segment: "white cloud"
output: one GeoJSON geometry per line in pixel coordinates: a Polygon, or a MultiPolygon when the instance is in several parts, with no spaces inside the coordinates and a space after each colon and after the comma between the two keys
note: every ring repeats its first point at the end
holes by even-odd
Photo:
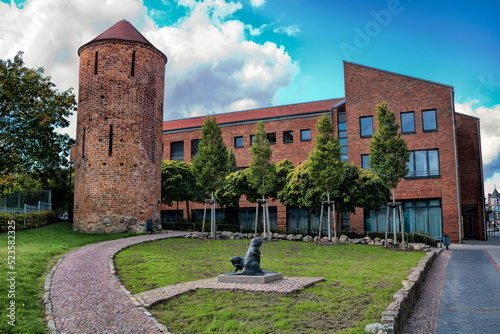
{"type": "MultiPolygon", "coordinates": [[[[45,67],[45,75],[50,75],[60,91],[73,87],[77,94],[78,84],[78,48],[98,35],[115,23],[126,18],[149,40],[169,58],[166,71],[165,104],[165,118],[169,119],[234,110],[238,107],[258,107],[272,105],[278,89],[287,86],[298,71],[298,66],[282,48],[271,42],[259,44],[247,40],[244,33],[250,25],[231,18],[234,13],[242,8],[241,3],[222,0],[179,0],[178,4],[188,8],[188,14],[174,26],[158,29],[150,18],[142,0],[28,0],[22,9],[0,2],[0,30],[2,34],[0,41],[0,59],[12,59],[19,50],[25,51],[24,57],[27,67],[45,67]]],[[[70,129],[63,130],[75,137],[76,116],[72,116],[70,129]]],[[[265,1],[252,1],[253,6],[263,6],[265,1]]],[[[253,30],[253,34],[258,34],[259,30],[253,30]]]]}
{"type": "Polygon", "coordinates": [[[277,27],[273,29],[273,32],[280,34],[285,34],[292,37],[296,36],[301,32],[300,28],[296,25],[291,25],[293,26],[283,26],[277,27]]]}
{"type": "Polygon", "coordinates": [[[482,106],[474,107],[480,101],[474,100],[464,103],[455,103],[455,108],[456,112],[462,113],[480,118],[481,140],[483,163],[487,164],[493,161],[500,153],[500,133],[499,129],[500,119],[500,105],[497,105],[491,108],[483,107],[482,106]]]}
{"type": "Polygon", "coordinates": [[[261,7],[265,4],[265,0],[250,0],[251,5],[256,8],[261,7]]]}

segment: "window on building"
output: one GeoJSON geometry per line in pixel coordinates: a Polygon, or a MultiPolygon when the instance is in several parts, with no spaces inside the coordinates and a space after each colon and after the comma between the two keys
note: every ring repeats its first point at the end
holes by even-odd
{"type": "Polygon", "coordinates": [[[436,177],[440,176],[439,151],[436,149],[432,150],[424,150],[412,151],[410,155],[410,160],[408,164],[409,173],[406,176],[406,178],[417,178],[436,177]]]}
{"type": "Polygon", "coordinates": [[[432,110],[426,110],[422,111],[422,115],[423,129],[424,132],[433,131],[437,131],[437,123],[436,110],[434,109],[432,110]]]}
{"type": "Polygon", "coordinates": [[[234,137],[234,146],[235,148],[239,148],[244,147],[244,143],[243,136],[237,136],[239,137],[234,137]]]}
{"type": "Polygon", "coordinates": [[[178,141],[176,142],[171,142],[170,145],[170,160],[184,161],[184,142],[182,141],[178,141]]]}
{"type": "Polygon", "coordinates": [[[250,144],[253,145],[255,141],[255,136],[254,135],[250,135],[250,144]]]}
{"type": "Polygon", "coordinates": [[[293,143],[293,131],[284,131],[283,134],[283,143],[293,143]]]}
{"type": "Polygon", "coordinates": [[[360,117],[360,136],[363,138],[367,138],[372,137],[373,133],[373,116],[368,116],[364,117],[360,117]]]}
{"type": "Polygon", "coordinates": [[[415,121],[414,112],[402,112],[401,115],[401,132],[404,134],[408,134],[415,133],[415,121]]]}
{"type": "Polygon", "coordinates": [[[268,140],[270,144],[276,144],[276,133],[267,133],[266,135],[268,140]]]}
{"type": "Polygon", "coordinates": [[[191,158],[192,158],[198,153],[198,149],[200,141],[200,139],[195,139],[191,140],[191,158]]]}
{"type": "Polygon", "coordinates": [[[346,113],[344,112],[339,112],[337,117],[338,121],[338,131],[339,143],[341,147],[341,161],[348,161],[348,151],[347,140],[346,119],[346,113]]]}
{"type": "Polygon", "coordinates": [[[369,154],[364,154],[362,155],[361,156],[361,166],[363,170],[367,170],[370,169],[369,154]]]}
{"type": "MultiPolygon", "coordinates": [[[[404,229],[406,233],[419,232],[424,232],[438,238],[442,237],[442,217],[441,200],[438,198],[435,199],[402,200],[404,219],[404,229]]],[[[364,214],[365,232],[381,232],[385,231],[387,215],[387,209],[384,205],[379,211],[365,209],[364,214]]],[[[393,215],[389,214],[389,232],[393,233],[393,215]]],[[[401,231],[401,225],[398,218],[396,218],[396,231],[401,231]]]]}
{"type": "Polygon", "coordinates": [[[309,129],[302,129],[304,130],[300,130],[300,140],[303,141],[310,141],[311,139],[311,130],[309,129]]]}

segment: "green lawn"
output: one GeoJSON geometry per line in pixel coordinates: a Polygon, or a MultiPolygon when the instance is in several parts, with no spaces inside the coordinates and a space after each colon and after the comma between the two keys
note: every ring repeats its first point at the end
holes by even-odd
{"type": "MultiPolygon", "coordinates": [[[[153,306],[149,311],[173,333],[318,333],[363,333],[366,324],[379,321],[382,312],[392,300],[393,293],[402,287],[401,282],[422,257],[424,253],[412,252],[402,252],[364,245],[318,246],[311,243],[282,241],[264,243],[261,247],[262,256],[261,267],[265,270],[281,272],[285,276],[323,277],[327,280],[300,292],[287,294],[255,293],[232,291],[199,290],[185,294],[153,306]]],[[[115,261],[118,274],[124,284],[133,294],[172,284],[211,277],[233,271],[229,260],[233,255],[244,256],[250,240],[204,241],[192,239],[166,239],[133,246],[117,254],[115,261]]]]}
{"type": "Polygon", "coordinates": [[[85,234],[72,231],[70,223],[56,223],[48,226],[30,230],[17,231],[15,237],[15,298],[9,297],[10,285],[7,280],[11,275],[7,273],[14,271],[8,268],[8,237],[6,233],[0,234],[0,249],[2,260],[0,270],[0,302],[1,308],[0,333],[20,333],[24,334],[47,333],[47,328],[45,324],[45,310],[42,302],[43,294],[43,287],[46,276],[61,256],[70,251],[88,244],[125,237],[129,234],[118,234],[114,235],[104,234],[85,234]],[[11,300],[15,301],[15,313],[16,318],[15,327],[8,324],[9,320],[7,307],[11,300]]]}

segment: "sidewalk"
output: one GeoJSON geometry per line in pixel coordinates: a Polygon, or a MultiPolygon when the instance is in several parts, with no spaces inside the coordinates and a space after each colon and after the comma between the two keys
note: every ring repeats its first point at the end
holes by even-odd
{"type": "Polygon", "coordinates": [[[429,273],[424,284],[420,297],[402,332],[410,334],[427,333],[452,334],[488,334],[499,333],[500,319],[500,238],[491,236],[488,241],[467,240],[460,244],[453,244],[439,256],[429,273]]]}

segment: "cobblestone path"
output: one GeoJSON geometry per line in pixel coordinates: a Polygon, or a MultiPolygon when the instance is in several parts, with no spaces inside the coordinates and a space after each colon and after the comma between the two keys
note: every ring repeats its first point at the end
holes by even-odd
{"type": "Polygon", "coordinates": [[[120,282],[112,273],[112,257],[120,250],[134,244],[165,238],[182,236],[186,233],[173,232],[166,234],[147,235],[116,240],[85,246],[62,257],[46,279],[44,300],[46,308],[48,326],[53,334],[58,333],[64,334],[69,333],[109,334],[114,333],[139,333],[144,334],[161,332],[154,318],[148,316],[146,311],[135,305],[123,289],[120,282]]]}

